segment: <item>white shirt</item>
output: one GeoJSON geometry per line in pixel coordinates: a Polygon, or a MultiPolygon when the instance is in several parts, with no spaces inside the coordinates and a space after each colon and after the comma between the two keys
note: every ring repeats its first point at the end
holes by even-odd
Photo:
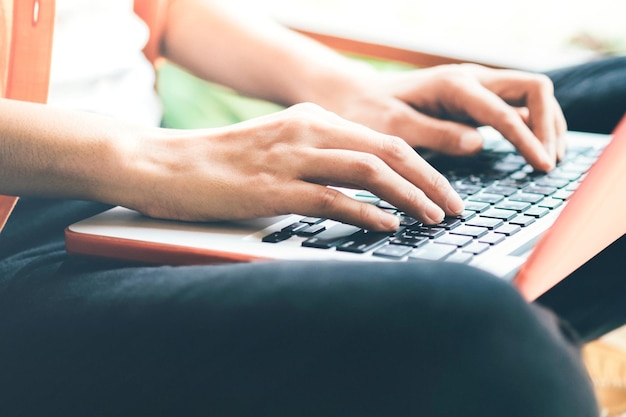
{"type": "Polygon", "coordinates": [[[155,77],[154,70],[141,51],[148,38],[148,28],[133,12],[133,0],[57,0],[52,57],[50,91],[48,101],[51,105],[94,112],[142,124],[159,125],[162,113],[159,99],[155,91],[155,77]]]}

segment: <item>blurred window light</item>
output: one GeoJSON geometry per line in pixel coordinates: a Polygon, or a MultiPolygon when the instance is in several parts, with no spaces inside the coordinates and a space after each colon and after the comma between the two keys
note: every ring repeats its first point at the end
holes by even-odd
{"type": "Polygon", "coordinates": [[[599,53],[626,54],[626,30],[624,24],[626,13],[626,0],[612,0],[575,1],[567,0],[530,0],[511,2],[496,0],[394,0],[374,1],[352,0],[263,0],[216,0],[238,9],[267,14],[283,23],[398,45],[439,51],[459,56],[466,56],[520,68],[542,70],[591,58],[599,53]]]}

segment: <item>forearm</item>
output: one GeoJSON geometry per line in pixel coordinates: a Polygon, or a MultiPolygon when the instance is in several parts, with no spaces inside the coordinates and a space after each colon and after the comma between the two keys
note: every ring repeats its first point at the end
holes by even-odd
{"type": "Polygon", "coordinates": [[[363,88],[354,76],[363,71],[372,71],[370,67],[339,55],[326,47],[270,21],[254,16],[247,18],[244,12],[233,13],[207,0],[171,0],[162,44],[164,56],[204,79],[229,86],[243,93],[288,105],[304,101],[321,102],[323,97],[337,95],[350,89],[363,88]]]}
{"type": "Polygon", "coordinates": [[[128,173],[139,132],[131,127],[122,125],[107,118],[85,113],[65,111],[42,105],[2,99],[0,103],[0,136],[1,140],[0,163],[0,193],[12,195],[29,195],[64,198],[90,199],[113,203],[120,199],[121,184],[129,183],[128,173]]]}

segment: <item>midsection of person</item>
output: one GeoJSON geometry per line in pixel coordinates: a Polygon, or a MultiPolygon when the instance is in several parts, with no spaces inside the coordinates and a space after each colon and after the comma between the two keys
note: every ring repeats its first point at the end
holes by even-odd
{"type": "Polygon", "coordinates": [[[50,105],[97,113],[142,124],[159,125],[161,117],[161,105],[155,90],[155,76],[153,67],[141,52],[149,36],[148,28],[133,12],[133,0],[57,0],[49,99],[50,105]]]}

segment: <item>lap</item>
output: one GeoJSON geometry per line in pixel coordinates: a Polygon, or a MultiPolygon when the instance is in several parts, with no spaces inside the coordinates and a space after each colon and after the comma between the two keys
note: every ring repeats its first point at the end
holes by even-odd
{"type": "MultiPolygon", "coordinates": [[[[4,406],[29,414],[64,415],[174,414],[199,415],[209,410],[217,415],[402,415],[410,413],[437,416],[593,415],[594,401],[574,344],[562,330],[558,320],[546,310],[526,304],[509,284],[475,269],[463,265],[436,263],[388,263],[376,264],[286,262],[184,267],[150,267],[66,257],[62,248],[61,220],[49,229],[56,237],[41,235],[39,249],[11,254],[4,260],[4,277],[0,287],[0,358],[0,388],[9,400],[4,406]],[[551,388],[549,395],[535,394],[539,383],[551,388]],[[8,270],[6,259],[17,262],[18,268],[8,270]],[[554,360],[561,365],[557,374],[551,366],[554,360]],[[562,383],[563,375],[578,383],[562,383]],[[565,401],[574,408],[562,408],[565,401]]],[[[63,207],[67,214],[87,209],[79,204],[63,207]]],[[[26,219],[19,213],[11,222],[26,219]]],[[[30,234],[32,225],[21,228],[30,234]]]]}
{"type": "Polygon", "coordinates": [[[565,68],[556,69],[547,73],[554,83],[556,97],[564,111],[568,126],[571,130],[586,131],[601,133],[610,133],[626,112],[626,56],[607,58],[565,68]]]}

